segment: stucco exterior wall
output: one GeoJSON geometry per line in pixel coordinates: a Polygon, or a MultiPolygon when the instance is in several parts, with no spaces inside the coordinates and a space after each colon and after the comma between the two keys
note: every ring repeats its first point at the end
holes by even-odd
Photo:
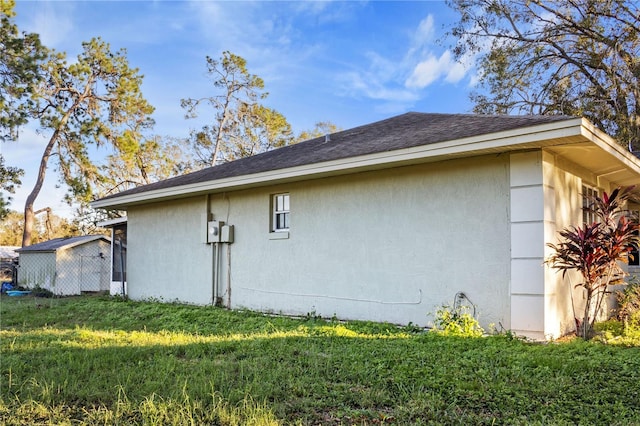
{"type": "MultiPolygon", "coordinates": [[[[554,203],[555,208],[551,213],[545,242],[555,244],[559,243],[559,237],[558,232],[570,226],[580,226],[582,219],[582,180],[576,173],[576,169],[568,162],[545,153],[545,180],[549,189],[548,198],[548,204],[554,203]]],[[[574,302],[582,295],[573,289],[573,284],[579,282],[579,275],[569,272],[563,279],[562,272],[545,265],[545,288],[547,295],[547,302],[546,329],[552,331],[555,337],[567,334],[575,330],[574,302]]],[[[549,257],[554,251],[549,247],[545,245],[545,258],[549,257]]]]}
{"type": "Polygon", "coordinates": [[[510,260],[511,322],[511,330],[518,334],[537,339],[544,339],[547,332],[545,328],[545,311],[546,295],[544,285],[544,271],[543,267],[544,257],[545,229],[554,205],[549,206],[545,199],[548,191],[544,184],[542,154],[539,150],[525,152],[510,154],[510,229],[511,245],[510,260]]]}
{"type": "MultiPolygon", "coordinates": [[[[453,304],[456,292],[464,292],[477,307],[481,324],[510,328],[509,267],[509,156],[482,157],[412,166],[222,194],[212,195],[210,208],[215,218],[235,226],[235,242],[222,248],[220,296],[234,307],[289,314],[315,314],[346,319],[360,319],[429,325],[437,308],[443,304],[453,304]],[[270,195],[288,191],[291,199],[291,229],[287,235],[270,233],[270,195]]],[[[202,228],[197,224],[199,199],[161,207],[131,210],[129,214],[130,294],[137,297],[157,295],[157,289],[167,291],[166,277],[144,270],[155,265],[149,261],[150,249],[169,245],[139,228],[168,229],[169,222],[186,221],[173,236],[189,233],[190,237],[172,238],[173,251],[204,259],[193,231],[202,228]]],[[[207,285],[198,284],[193,276],[206,281],[205,266],[195,263],[186,276],[199,303],[208,303],[207,285]]]]}
{"type": "MultiPolygon", "coordinates": [[[[545,204],[554,207],[549,209],[548,220],[545,230],[545,243],[557,244],[559,240],[558,232],[568,227],[582,225],[582,184],[610,193],[612,186],[610,182],[561,157],[542,152],[544,183],[546,189],[545,204]]],[[[574,332],[576,327],[575,318],[581,318],[585,302],[585,291],[581,288],[574,288],[581,280],[580,274],[573,272],[568,272],[564,278],[562,272],[554,269],[549,266],[545,266],[544,277],[545,299],[545,330],[548,336],[555,337],[574,332]]],[[[614,298],[610,297],[600,313],[599,318],[604,320],[614,305],[614,298]]],[[[552,249],[545,245],[545,259],[552,254],[552,249]]]]}
{"type": "Polygon", "coordinates": [[[213,303],[212,266],[212,246],[203,243],[206,206],[204,196],[164,203],[157,203],[128,209],[127,262],[127,292],[129,297],[135,300],[150,299],[161,299],[165,301],[178,301],[197,304],[209,304],[213,303]]]}

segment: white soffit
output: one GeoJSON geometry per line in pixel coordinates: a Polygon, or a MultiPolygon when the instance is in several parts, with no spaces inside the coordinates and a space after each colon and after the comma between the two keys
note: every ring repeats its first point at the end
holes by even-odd
{"type": "Polygon", "coordinates": [[[558,145],[550,147],[547,150],[568,160],[578,165],[592,173],[599,179],[603,178],[617,186],[640,185],[640,160],[634,155],[618,144],[615,140],[599,130],[585,119],[583,123],[582,130],[584,139],[581,143],[566,145],[558,145]]]}

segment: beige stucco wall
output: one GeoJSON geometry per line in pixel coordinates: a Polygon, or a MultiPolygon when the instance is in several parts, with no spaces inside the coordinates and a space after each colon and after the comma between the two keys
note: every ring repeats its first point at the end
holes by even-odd
{"type": "MultiPolygon", "coordinates": [[[[219,297],[232,307],[291,314],[313,313],[324,316],[429,325],[438,306],[453,303],[456,292],[462,291],[477,305],[480,322],[510,328],[509,269],[509,209],[508,156],[488,156],[335,177],[229,193],[211,195],[210,208],[214,218],[235,226],[235,243],[221,245],[219,297]],[[289,192],[291,197],[291,228],[287,238],[274,239],[270,231],[270,196],[280,192],[289,192]]],[[[204,196],[132,208],[128,212],[128,294],[133,299],[157,298],[203,304],[212,303],[212,246],[203,243],[203,224],[207,210],[204,196]]]]}
{"type": "MultiPolygon", "coordinates": [[[[544,183],[546,190],[545,203],[549,206],[555,206],[549,212],[545,230],[545,243],[557,244],[559,240],[558,232],[568,227],[582,225],[582,185],[585,184],[603,191],[610,192],[612,188],[612,183],[559,156],[542,152],[544,183]]],[[[574,288],[581,280],[580,275],[574,272],[568,272],[564,278],[561,272],[545,265],[544,279],[545,297],[545,330],[548,336],[556,337],[575,331],[575,317],[581,318],[585,301],[585,291],[581,288],[574,288]]],[[[605,319],[613,306],[614,297],[610,297],[600,313],[599,318],[605,319]]],[[[552,254],[552,248],[545,246],[545,259],[552,254]]]]}
{"type": "Polygon", "coordinates": [[[198,304],[211,304],[213,300],[213,288],[211,274],[211,246],[203,243],[203,226],[206,204],[203,197],[164,203],[157,203],[129,209],[128,213],[127,258],[127,292],[129,297],[136,300],[145,299],[161,299],[165,301],[179,301],[198,304]]]}
{"type": "MultiPolygon", "coordinates": [[[[235,242],[229,247],[230,259],[223,260],[223,265],[230,263],[231,306],[290,314],[316,313],[321,316],[429,325],[437,306],[453,303],[456,292],[463,291],[477,307],[480,320],[486,327],[491,322],[509,329],[509,288],[508,161],[506,157],[481,157],[345,176],[212,196],[211,209],[216,218],[235,226],[235,242]],[[271,194],[288,191],[291,197],[291,229],[287,239],[273,239],[269,229],[271,194]]],[[[222,283],[220,290],[222,298],[227,301],[227,285],[222,283]]]]}

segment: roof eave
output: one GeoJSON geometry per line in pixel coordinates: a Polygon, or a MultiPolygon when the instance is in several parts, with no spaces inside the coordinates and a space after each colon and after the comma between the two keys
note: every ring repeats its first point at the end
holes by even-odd
{"type": "Polygon", "coordinates": [[[99,222],[96,225],[99,227],[107,228],[111,228],[122,224],[126,224],[127,222],[127,216],[123,217],[115,218],[99,222]]]}
{"type": "MultiPolygon", "coordinates": [[[[407,148],[276,170],[155,190],[95,201],[91,204],[93,208],[116,209],[125,210],[130,206],[213,193],[330,176],[441,160],[494,153],[500,153],[558,145],[574,144],[587,142],[592,134],[599,134],[597,139],[602,141],[606,135],[591,126],[587,119],[577,118],[539,125],[407,148]]],[[[611,151],[616,151],[615,141],[608,140],[603,144],[615,146],[607,148],[611,151]]],[[[621,146],[616,155],[624,156],[621,146]]]]}
{"type": "MultiPolygon", "coordinates": [[[[582,136],[583,142],[577,144],[567,145],[557,144],[546,149],[550,152],[581,167],[586,173],[592,175],[592,183],[600,187],[606,187],[606,182],[616,186],[628,186],[640,184],[640,160],[634,155],[620,145],[611,137],[598,129],[587,120],[583,119],[582,128],[582,136]]],[[[634,190],[640,198],[640,186],[634,190]]]]}

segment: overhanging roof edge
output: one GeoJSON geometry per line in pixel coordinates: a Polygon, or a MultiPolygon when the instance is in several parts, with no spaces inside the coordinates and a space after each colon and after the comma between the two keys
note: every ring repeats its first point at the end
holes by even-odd
{"type": "Polygon", "coordinates": [[[579,136],[585,136],[582,127],[586,120],[582,118],[566,120],[457,139],[414,147],[382,152],[347,158],[244,175],[164,188],[91,202],[93,208],[122,209],[131,205],[170,199],[187,197],[225,189],[233,190],[260,184],[265,185],[285,179],[291,180],[308,178],[325,173],[342,171],[347,172],[374,165],[392,167],[399,162],[428,158],[456,151],[458,155],[466,153],[474,156],[482,147],[496,149],[502,147],[507,151],[512,150],[514,146],[528,145],[532,148],[544,146],[543,141],[579,136]]]}

